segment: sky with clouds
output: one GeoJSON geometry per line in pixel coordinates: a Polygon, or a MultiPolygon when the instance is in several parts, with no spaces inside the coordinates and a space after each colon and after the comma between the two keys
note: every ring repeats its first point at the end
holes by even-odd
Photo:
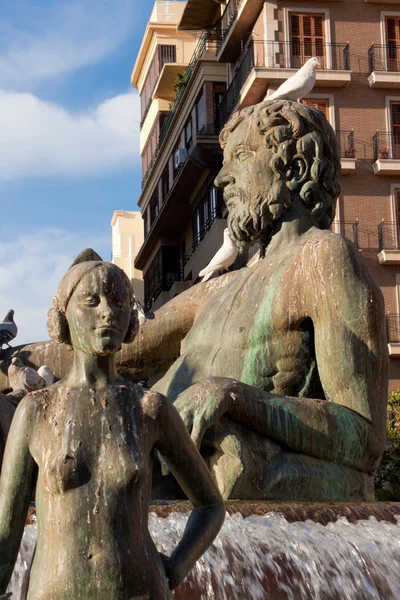
{"type": "Polygon", "coordinates": [[[141,172],[139,150],[140,107],[137,92],[130,86],[130,75],[153,4],[151,0],[0,0],[0,320],[13,307],[19,331],[15,344],[47,339],[46,315],[59,280],[75,256],[85,247],[92,247],[109,261],[111,253],[111,218],[115,209],[135,210],[140,192],[141,172]]]}

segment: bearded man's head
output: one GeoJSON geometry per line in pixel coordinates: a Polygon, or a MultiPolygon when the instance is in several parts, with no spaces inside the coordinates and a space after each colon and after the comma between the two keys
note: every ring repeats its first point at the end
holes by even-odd
{"type": "Polygon", "coordinates": [[[224,198],[229,210],[228,221],[229,230],[239,247],[258,241],[267,246],[279,220],[297,197],[306,207],[315,224],[322,229],[328,229],[334,217],[337,198],[340,192],[340,153],[335,133],[322,112],[317,109],[287,100],[266,101],[241,110],[234,114],[220,133],[220,142],[224,152],[224,164],[215,181],[216,186],[224,187],[224,198]]]}

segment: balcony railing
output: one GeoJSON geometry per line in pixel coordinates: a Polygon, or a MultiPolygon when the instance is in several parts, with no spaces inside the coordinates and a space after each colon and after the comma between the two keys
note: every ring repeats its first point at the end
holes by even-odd
{"type": "Polygon", "coordinates": [[[378,226],[378,243],[379,253],[383,250],[399,250],[399,224],[396,222],[386,221],[382,221],[378,226]]]}
{"type": "Polygon", "coordinates": [[[355,139],[353,130],[347,131],[340,130],[336,131],[336,135],[339,145],[342,158],[348,158],[355,159],[357,151],[355,145],[355,139]]]}
{"type": "Polygon", "coordinates": [[[387,339],[388,343],[400,343],[400,315],[393,314],[395,315],[386,315],[386,325],[387,339]]]}
{"type": "Polygon", "coordinates": [[[374,160],[396,159],[400,161],[400,132],[382,132],[378,131],[373,137],[373,150],[374,160]]]}
{"type": "Polygon", "coordinates": [[[142,188],[143,188],[152,170],[162,144],[166,137],[177,110],[180,105],[186,88],[191,78],[196,66],[203,55],[205,51],[209,50],[215,53],[217,46],[215,35],[204,33],[200,38],[190,61],[184,72],[179,89],[160,130],[158,143],[155,152],[142,180],[142,188]]]}
{"type": "Polygon", "coordinates": [[[147,313],[151,308],[155,301],[163,291],[168,291],[172,288],[173,284],[177,281],[182,281],[182,274],[177,271],[176,272],[172,272],[162,276],[153,288],[150,295],[147,301],[144,306],[144,312],[147,313]]]}
{"type": "Polygon", "coordinates": [[[221,218],[221,212],[219,208],[215,208],[211,213],[197,233],[185,253],[183,257],[183,265],[185,266],[193,256],[196,250],[207,234],[210,230],[215,220],[221,218]]]}
{"type": "Polygon", "coordinates": [[[159,45],[148,70],[151,81],[148,81],[145,85],[149,86],[149,97],[146,105],[142,111],[140,126],[142,128],[152,102],[152,95],[156,86],[158,78],[165,63],[176,63],[176,45],[159,45]]]}
{"type": "Polygon", "coordinates": [[[242,0],[229,0],[227,4],[224,12],[220,20],[215,27],[216,36],[220,44],[224,38],[227,34],[231,28],[233,22],[237,14],[239,6],[242,0]]]}
{"type": "Polygon", "coordinates": [[[393,43],[386,45],[377,45],[373,44],[369,49],[368,53],[369,69],[369,74],[375,71],[394,72],[400,72],[400,45],[393,43]]]}
{"type": "Polygon", "coordinates": [[[313,40],[310,44],[287,41],[283,42],[252,40],[221,102],[217,108],[217,118],[222,128],[228,119],[240,96],[240,92],[251,71],[254,67],[272,69],[293,68],[298,69],[312,56],[317,56],[322,69],[333,70],[350,70],[350,53],[348,44],[323,44],[313,40]]]}

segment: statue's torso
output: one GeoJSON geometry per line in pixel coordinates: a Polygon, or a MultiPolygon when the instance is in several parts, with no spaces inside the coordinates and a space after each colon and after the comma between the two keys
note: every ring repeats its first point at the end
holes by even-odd
{"type": "Polygon", "coordinates": [[[108,386],[103,393],[82,388],[53,387],[40,393],[49,397],[38,401],[38,416],[31,450],[39,469],[36,498],[38,519],[38,544],[33,566],[28,598],[34,600],[105,597],[116,600],[146,593],[153,589],[154,598],[165,598],[165,576],[160,558],[148,532],[147,519],[153,446],[156,428],[144,413],[140,401],[141,392],[136,392],[133,385],[108,386]],[[88,590],[93,591],[93,596],[88,596],[88,590]]]}
{"type": "Polygon", "coordinates": [[[236,278],[214,295],[202,311],[182,344],[181,355],[161,381],[156,385],[156,389],[173,399],[191,384],[211,376],[230,377],[269,391],[294,396],[308,396],[312,389],[313,397],[321,397],[322,393],[314,358],[313,326],[307,316],[301,296],[305,292],[301,287],[301,261],[302,245],[287,249],[284,255],[267,256],[252,267],[240,270],[236,278]]]}

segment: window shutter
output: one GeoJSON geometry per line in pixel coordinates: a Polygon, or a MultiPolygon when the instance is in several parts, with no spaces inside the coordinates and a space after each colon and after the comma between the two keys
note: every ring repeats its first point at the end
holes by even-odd
{"type": "Polygon", "coordinates": [[[311,14],[291,13],[290,20],[291,62],[291,66],[297,68],[301,67],[310,57],[317,56],[323,68],[325,64],[324,41],[324,17],[320,14],[311,14]]]}
{"type": "Polygon", "coordinates": [[[316,108],[322,112],[325,116],[328,121],[329,121],[329,103],[328,99],[316,99],[312,98],[306,99],[308,98],[302,98],[302,103],[307,106],[310,106],[316,108]]]}

